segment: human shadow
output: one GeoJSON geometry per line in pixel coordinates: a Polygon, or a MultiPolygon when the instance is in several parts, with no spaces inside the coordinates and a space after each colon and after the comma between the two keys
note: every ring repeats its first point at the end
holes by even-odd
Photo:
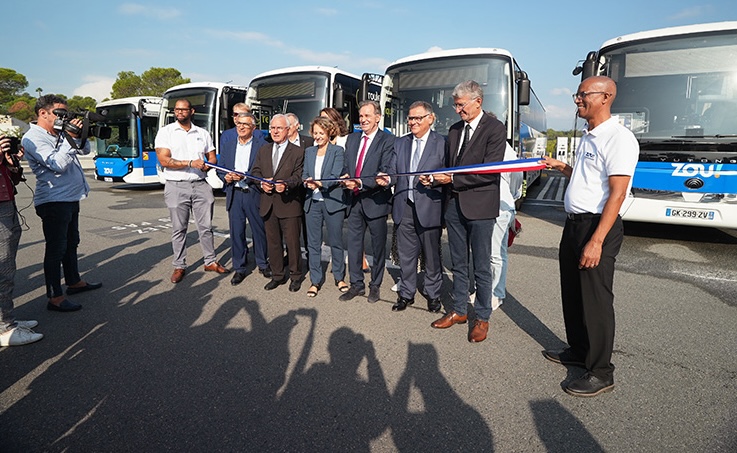
{"type": "Polygon", "coordinates": [[[335,451],[345,452],[370,451],[370,442],[384,432],[389,422],[389,396],[383,372],[376,357],[373,343],[347,327],[341,327],[331,334],[328,347],[330,363],[317,363],[305,370],[314,335],[311,329],[291,377],[282,396],[276,401],[275,410],[270,414],[269,423],[287,427],[261,447],[270,451],[335,451]],[[367,378],[362,377],[359,367],[365,361],[367,365],[367,378]]]}
{"type": "Polygon", "coordinates": [[[457,451],[476,451],[491,452],[494,448],[491,430],[478,412],[462,400],[439,370],[438,355],[434,345],[409,343],[407,365],[393,394],[391,427],[393,439],[398,451],[436,451],[440,452],[457,451]],[[410,400],[412,389],[416,389],[422,402],[410,400]]]}
{"type": "Polygon", "coordinates": [[[569,452],[573,451],[590,452],[603,452],[603,448],[580,421],[557,401],[551,400],[536,400],[529,403],[539,437],[545,446],[548,452],[569,452]]]}
{"type": "Polygon", "coordinates": [[[516,299],[513,294],[508,291],[504,303],[500,308],[520,329],[526,333],[544,349],[559,349],[565,347],[566,343],[560,338],[534,314],[516,299]]]}

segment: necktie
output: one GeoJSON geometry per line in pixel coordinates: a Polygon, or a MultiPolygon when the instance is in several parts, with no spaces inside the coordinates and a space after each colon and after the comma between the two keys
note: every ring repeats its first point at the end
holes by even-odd
{"type": "MultiPolygon", "coordinates": [[[[415,139],[415,147],[414,151],[412,155],[410,166],[410,172],[414,172],[418,169],[420,158],[421,145],[422,139],[415,139]]],[[[408,195],[409,200],[414,202],[414,194],[416,183],[416,176],[411,176],[411,182],[410,189],[408,195]]]]}
{"type": "Polygon", "coordinates": [[[464,129],[464,135],[462,143],[459,151],[457,161],[456,159],[456,163],[457,165],[460,161],[462,157],[468,143],[471,130],[470,124],[466,124],[465,128],[464,129]]]}
{"type": "Polygon", "coordinates": [[[273,175],[271,176],[275,176],[279,160],[279,146],[278,144],[274,144],[274,148],[272,158],[273,171],[273,175]]]}
{"type": "MultiPolygon", "coordinates": [[[[366,150],[369,137],[365,135],[363,138],[364,142],[360,152],[357,160],[355,176],[360,177],[364,159],[366,150]]],[[[354,195],[359,193],[359,189],[357,186],[353,191],[354,195]]]]}

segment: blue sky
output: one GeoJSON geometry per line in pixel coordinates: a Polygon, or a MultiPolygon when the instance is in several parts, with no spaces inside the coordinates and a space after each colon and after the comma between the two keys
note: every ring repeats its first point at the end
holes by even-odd
{"type": "Polygon", "coordinates": [[[574,109],[570,96],[580,80],[570,74],[577,61],[609,39],[625,34],[657,28],[737,19],[737,5],[731,0],[686,1],[678,0],[652,2],[624,0],[608,2],[534,1],[523,2],[473,1],[462,2],[362,0],[346,1],[196,1],[160,2],[14,0],[4,6],[0,66],[13,69],[27,76],[29,94],[40,86],[47,93],[90,96],[98,100],[107,97],[119,71],[133,71],[138,74],[152,67],[175,67],[194,81],[231,81],[245,85],[260,72],[291,66],[312,65],[337,66],[352,73],[381,72],[396,59],[438,48],[497,47],[509,50],[527,73],[548,114],[548,126],[558,130],[572,128],[574,109]]]}

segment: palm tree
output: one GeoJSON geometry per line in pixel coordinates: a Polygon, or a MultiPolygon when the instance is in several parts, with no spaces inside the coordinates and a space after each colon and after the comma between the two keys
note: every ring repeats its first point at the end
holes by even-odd
{"type": "Polygon", "coordinates": [[[35,91],[38,93],[38,97],[40,98],[42,94],[43,90],[41,87],[37,87],[35,91]]]}

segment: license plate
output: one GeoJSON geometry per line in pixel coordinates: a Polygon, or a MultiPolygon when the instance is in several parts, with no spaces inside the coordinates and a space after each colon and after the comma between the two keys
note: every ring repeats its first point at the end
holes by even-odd
{"type": "Polygon", "coordinates": [[[669,217],[690,218],[694,219],[711,221],[715,219],[715,211],[708,210],[692,209],[670,208],[666,208],[666,216],[669,217]]]}
{"type": "Polygon", "coordinates": [[[107,182],[113,182],[113,178],[109,177],[104,177],[104,181],[107,182]]]}

